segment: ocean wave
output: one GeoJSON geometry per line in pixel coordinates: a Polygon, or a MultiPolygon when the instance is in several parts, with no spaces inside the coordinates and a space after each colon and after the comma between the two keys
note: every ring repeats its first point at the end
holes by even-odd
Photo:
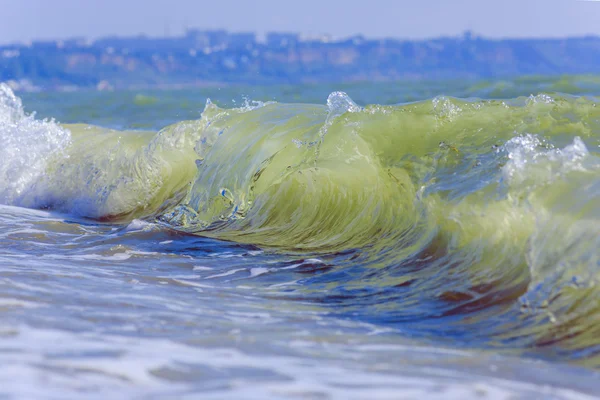
{"type": "MultiPolygon", "coordinates": [[[[61,125],[25,114],[18,98],[4,84],[0,88],[0,201],[5,204],[56,210],[101,221],[128,222],[135,218],[158,223],[178,231],[263,247],[271,251],[305,255],[309,259],[324,255],[343,257],[335,265],[322,261],[304,281],[300,298],[335,305],[335,313],[393,325],[421,321],[412,330],[426,336],[452,336],[471,346],[522,348],[545,357],[564,357],[598,365],[600,350],[600,293],[597,286],[600,275],[600,157],[600,109],[593,98],[542,95],[506,100],[467,100],[445,97],[395,106],[359,106],[342,92],[331,93],[326,105],[259,103],[224,110],[209,102],[199,120],[183,121],[156,132],[111,130],[87,125],[61,125]]],[[[266,270],[256,270],[254,276],[260,278],[266,270]]]]}

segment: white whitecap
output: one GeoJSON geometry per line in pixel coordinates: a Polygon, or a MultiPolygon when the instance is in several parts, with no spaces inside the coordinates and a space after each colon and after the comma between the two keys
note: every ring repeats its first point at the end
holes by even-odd
{"type": "Polygon", "coordinates": [[[48,161],[53,157],[66,157],[63,151],[71,142],[71,133],[53,121],[35,119],[33,115],[28,115],[24,112],[21,100],[16,96],[8,85],[0,82],[0,203],[11,205],[21,205],[27,202],[27,198],[34,195],[34,189],[44,178],[48,161]]]}

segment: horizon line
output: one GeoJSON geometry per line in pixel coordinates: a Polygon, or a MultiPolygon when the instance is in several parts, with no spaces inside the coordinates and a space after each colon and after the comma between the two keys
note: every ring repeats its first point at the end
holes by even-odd
{"type": "MultiPolygon", "coordinates": [[[[174,39],[183,38],[191,32],[207,33],[210,32],[223,32],[227,34],[253,34],[258,43],[262,42],[268,35],[275,34],[297,35],[300,40],[307,40],[321,38],[327,38],[327,41],[337,42],[355,38],[362,38],[367,41],[391,40],[417,42],[451,38],[456,39],[464,38],[492,40],[500,41],[505,40],[548,40],[600,38],[600,34],[594,33],[570,35],[562,35],[552,36],[546,35],[534,36],[530,35],[516,36],[487,36],[477,33],[472,30],[468,29],[456,34],[445,34],[420,38],[403,37],[395,36],[370,36],[360,33],[349,35],[333,35],[326,33],[312,34],[295,31],[269,31],[264,33],[253,31],[239,31],[223,29],[186,28],[182,33],[171,35],[154,35],[145,33],[129,34],[110,34],[95,36],[85,36],[77,35],[59,38],[40,38],[27,40],[6,42],[0,42],[0,46],[21,45],[30,45],[36,43],[58,43],[66,41],[81,40],[85,40],[93,43],[105,39],[141,38],[148,39],[174,39]]],[[[581,2],[600,2],[600,0],[575,0],[581,2]]]]}

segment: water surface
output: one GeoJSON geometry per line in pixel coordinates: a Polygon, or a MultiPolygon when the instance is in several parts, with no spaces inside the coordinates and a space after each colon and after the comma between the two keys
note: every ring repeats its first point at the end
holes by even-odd
{"type": "Polygon", "coordinates": [[[12,398],[165,398],[417,398],[591,398],[600,392],[600,293],[598,289],[600,230],[600,110],[596,96],[600,88],[594,77],[528,78],[491,83],[448,82],[214,89],[179,91],[40,93],[17,96],[5,85],[0,86],[0,355],[0,394],[12,398]]]}

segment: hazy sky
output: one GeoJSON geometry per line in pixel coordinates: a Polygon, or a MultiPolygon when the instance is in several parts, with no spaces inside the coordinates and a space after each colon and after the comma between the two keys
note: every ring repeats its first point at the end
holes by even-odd
{"type": "Polygon", "coordinates": [[[488,37],[554,36],[600,34],[600,1],[561,0],[298,0],[54,0],[0,0],[0,43],[41,39],[53,39],[77,36],[92,38],[107,35],[131,35],[143,33],[154,36],[181,34],[186,27],[211,29],[224,28],[233,31],[289,31],[313,34],[327,33],[336,36],[363,34],[368,37],[419,38],[458,34],[468,29],[488,37]]]}

